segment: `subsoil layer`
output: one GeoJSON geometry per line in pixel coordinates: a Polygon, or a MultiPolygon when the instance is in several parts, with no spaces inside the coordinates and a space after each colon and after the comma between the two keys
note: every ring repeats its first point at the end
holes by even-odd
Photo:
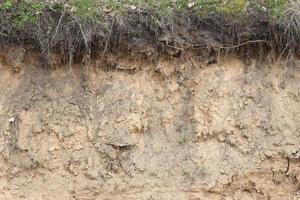
{"type": "Polygon", "coordinates": [[[258,199],[279,200],[300,200],[300,61],[296,59],[292,66],[282,62],[261,62],[253,60],[245,66],[243,61],[233,56],[219,58],[218,62],[204,65],[195,60],[159,59],[154,66],[143,60],[120,59],[114,69],[105,69],[92,65],[57,66],[48,70],[43,69],[36,55],[27,55],[17,63],[16,59],[13,68],[5,61],[0,61],[0,200],[63,200],[144,199],[239,200],[254,200],[258,199]]]}

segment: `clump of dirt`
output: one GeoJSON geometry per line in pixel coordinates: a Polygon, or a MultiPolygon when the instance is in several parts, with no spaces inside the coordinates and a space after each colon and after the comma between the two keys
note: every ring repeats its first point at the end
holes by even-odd
{"type": "Polygon", "coordinates": [[[0,61],[0,164],[0,199],[26,199],[30,200],[49,199],[81,200],[124,199],[216,199],[222,200],[245,199],[270,199],[275,200],[300,198],[300,110],[300,62],[296,58],[293,65],[287,65],[283,62],[273,63],[267,61],[251,60],[247,65],[243,60],[233,57],[220,57],[217,62],[201,62],[194,56],[183,59],[164,57],[152,62],[146,62],[142,59],[134,59],[129,56],[107,57],[105,62],[95,60],[89,65],[58,66],[52,69],[44,70],[38,55],[26,53],[23,60],[19,65],[20,73],[13,73],[13,68],[4,62],[0,61]],[[102,67],[111,63],[112,68],[102,67]]]}

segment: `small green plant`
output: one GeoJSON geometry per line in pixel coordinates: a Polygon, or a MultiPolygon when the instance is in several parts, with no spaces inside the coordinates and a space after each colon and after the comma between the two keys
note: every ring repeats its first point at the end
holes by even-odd
{"type": "Polygon", "coordinates": [[[284,12],[286,9],[286,8],[288,1],[286,0],[267,0],[266,2],[266,6],[269,11],[270,9],[271,15],[271,17],[275,18],[279,18],[283,16],[284,12]]]}
{"type": "Polygon", "coordinates": [[[116,0],[108,0],[108,6],[111,10],[116,11],[118,11],[122,9],[122,3],[120,1],[116,0]]]}
{"type": "Polygon", "coordinates": [[[259,12],[261,11],[265,11],[269,12],[271,18],[276,19],[277,19],[283,16],[288,6],[291,2],[288,0],[267,0],[263,2],[263,1],[252,0],[248,0],[248,3],[250,7],[259,12]]]}
{"type": "Polygon", "coordinates": [[[289,2],[288,0],[268,0],[264,1],[254,0],[229,0],[225,1],[213,0],[197,0],[196,3],[196,9],[200,14],[205,15],[215,13],[223,13],[227,15],[234,16],[240,16],[246,12],[247,10],[252,9],[258,11],[268,11],[273,18],[277,18],[282,16],[289,2]]]}
{"type": "Polygon", "coordinates": [[[16,24],[17,26],[21,26],[25,25],[29,23],[34,23],[36,22],[44,7],[44,4],[42,3],[34,2],[30,0],[24,0],[26,1],[22,1],[18,7],[18,11],[19,15],[16,19],[16,24]]]}
{"type": "Polygon", "coordinates": [[[44,8],[44,4],[40,2],[34,2],[31,0],[26,0],[15,3],[14,4],[12,0],[7,0],[2,4],[0,6],[0,10],[4,10],[8,13],[10,13],[10,15],[16,27],[21,27],[28,24],[36,22],[39,16],[42,12],[44,8]]]}
{"type": "Polygon", "coordinates": [[[0,8],[6,10],[11,9],[13,5],[13,4],[12,0],[8,0],[4,1],[4,3],[0,5],[0,8]]]}
{"type": "Polygon", "coordinates": [[[178,139],[178,143],[182,145],[186,143],[187,141],[187,140],[186,136],[182,136],[178,139]]]}
{"type": "Polygon", "coordinates": [[[239,16],[245,12],[247,8],[248,2],[247,0],[230,0],[226,1],[212,0],[197,0],[195,5],[196,9],[200,15],[204,15],[216,13],[223,13],[227,15],[235,16],[239,16]]]}
{"type": "Polygon", "coordinates": [[[208,167],[204,165],[202,165],[199,171],[199,175],[204,176],[208,174],[208,167]]]}
{"type": "Polygon", "coordinates": [[[247,1],[245,0],[230,0],[232,1],[228,1],[228,3],[224,5],[219,7],[218,10],[220,12],[222,12],[226,14],[231,15],[239,16],[243,14],[246,10],[247,6],[247,1]]]}
{"type": "Polygon", "coordinates": [[[71,9],[74,13],[74,14],[80,18],[85,19],[95,19],[95,20],[101,16],[101,14],[99,8],[99,2],[94,0],[72,0],[71,3],[71,9]]]}

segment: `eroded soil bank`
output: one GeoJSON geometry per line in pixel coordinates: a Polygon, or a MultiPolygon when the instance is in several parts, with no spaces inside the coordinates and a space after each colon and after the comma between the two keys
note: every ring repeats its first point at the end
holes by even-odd
{"type": "Polygon", "coordinates": [[[33,56],[27,56],[19,67],[19,73],[15,73],[5,62],[1,62],[0,87],[0,200],[55,200],[152,199],[231,200],[235,199],[252,200],[256,199],[281,200],[295,200],[300,198],[300,62],[296,60],[294,67],[286,67],[286,63],[278,64],[261,63],[254,60],[247,66],[240,60],[233,57],[221,58],[218,63],[205,66],[191,60],[182,61],[161,59],[155,67],[146,62],[126,61],[116,70],[100,68],[96,71],[94,66],[74,65],[72,69],[68,66],[60,66],[46,71],[40,67],[40,62],[33,56]]]}

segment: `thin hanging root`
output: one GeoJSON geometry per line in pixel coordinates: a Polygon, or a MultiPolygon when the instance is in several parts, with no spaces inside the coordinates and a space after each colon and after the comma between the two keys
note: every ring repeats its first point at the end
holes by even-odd
{"type": "Polygon", "coordinates": [[[76,78],[75,77],[73,70],[72,65],[69,64],[69,73],[71,74],[72,78],[76,78]]]}
{"type": "Polygon", "coordinates": [[[84,40],[85,48],[85,55],[83,57],[83,63],[88,64],[89,64],[90,60],[91,52],[91,44],[90,46],[91,40],[91,35],[92,31],[90,29],[89,33],[84,33],[82,26],[82,24],[76,20],[76,21],[78,24],[80,28],[81,33],[84,40]],[[89,39],[86,37],[89,36],[89,39]]]}
{"type": "Polygon", "coordinates": [[[71,76],[74,78],[75,77],[73,71],[72,67],[73,61],[73,56],[71,51],[69,48],[69,73],[71,73],[71,76]]]}
{"type": "Polygon", "coordinates": [[[48,44],[47,48],[45,49],[44,50],[44,51],[48,51],[49,49],[50,48],[51,48],[53,42],[58,33],[58,30],[62,22],[62,20],[65,14],[65,10],[64,10],[61,15],[60,17],[54,33],[51,40],[48,44]]]}
{"type": "Polygon", "coordinates": [[[293,41],[290,41],[283,50],[280,54],[278,59],[276,63],[277,63],[277,66],[281,60],[282,57],[285,52],[292,42],[293,41]]]}
{"type": "Polygon", "coordinates": [[[104,50],[102,55],[102,59],[103,59],[107,50],[109,41],[111,36],[112,32],[115,22],[116,17],[115,19],[114,17],[111,27],[111,28],[108,34],[107,40],[106,41],[104,50]]]}

